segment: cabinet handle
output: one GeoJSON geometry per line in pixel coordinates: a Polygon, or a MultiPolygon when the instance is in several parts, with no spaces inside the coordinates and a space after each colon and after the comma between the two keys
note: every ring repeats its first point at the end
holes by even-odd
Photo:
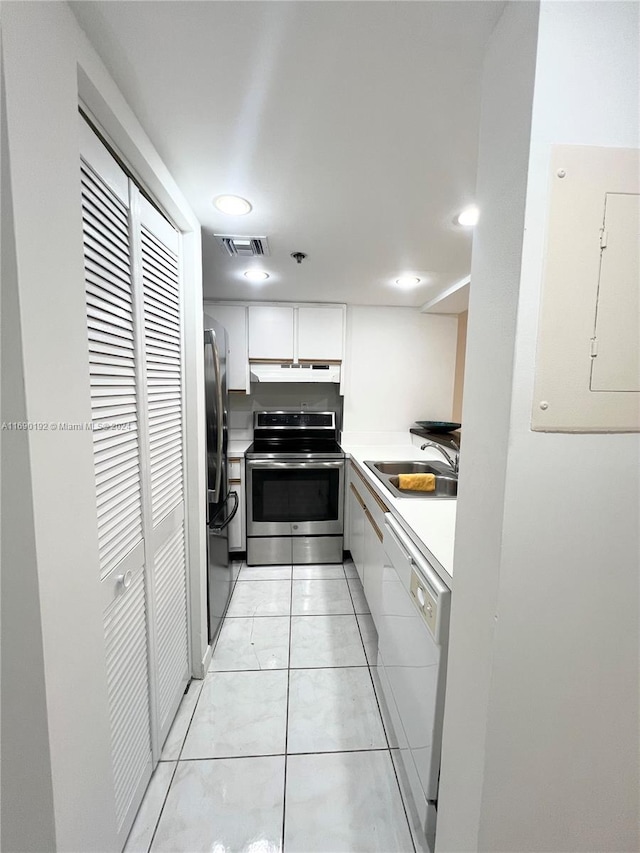
{"type": "Polygon", "coordinates": [[[133,574],[132,570],[128,570],[124,573],[119,575],[117,579],[119,585],[122,589],[124,591],[128,590],[132,583],[133,578],[133,574]]]}
{"type": "Polygon", "coordinates": [[[354,494],[357,500],[361,507],[362,508],[366,511],[366,506],[363,500],[355,486],[351,483],[350,482],[350,487],[354,494]]]}
{"type": "Polygon", "coordinates": [[[380,508],[385,513],[389,512],[389,509],[368,483],[356,464],[351,459],[351,467],[359,477],[365,487],[369,492],[380,508]]]}
{"type": "Polygon", "coordinates": [[[383,535],[370,512],[366,506],[363,508],[366,516],[374,530],[381,543],[383,541],[383,535]]]}

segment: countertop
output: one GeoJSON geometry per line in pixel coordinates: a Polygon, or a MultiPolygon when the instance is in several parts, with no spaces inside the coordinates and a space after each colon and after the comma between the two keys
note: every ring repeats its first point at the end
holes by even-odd
{"type": "Polygon", "coordinates": [[[428,460],[441,461],[441,456],[433,449],[422,450],[410,444],[400,445],[352,445],[343,442],[342,447],[349,457],[355,460],[372,487],[381,497],[416,545],[430,560],[445,582],[450,584],[453,574],[453,562],[456,510],[456,499],[447,499],[437,500],[409,498],[398,498],[389,491],[385,487],[365,465],[365,461],[428,460]]]}
{"type": "Polygon", "coordinates": [[[227,450],[227,457],[243,457],[247,449],[252,443],[252,439],[232,439],[228,441],[227,450]]]}

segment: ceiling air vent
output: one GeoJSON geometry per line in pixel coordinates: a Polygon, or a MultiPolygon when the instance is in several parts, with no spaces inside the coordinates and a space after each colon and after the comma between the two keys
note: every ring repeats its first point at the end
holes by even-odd
{"type": "Polygon", "coordinates": [[[270,255],[269,246],[267,237],[256,237],[223,235],[215,234],[214,236],[217,242],[224,251],[231,257],[261,257],[270,255]]]}

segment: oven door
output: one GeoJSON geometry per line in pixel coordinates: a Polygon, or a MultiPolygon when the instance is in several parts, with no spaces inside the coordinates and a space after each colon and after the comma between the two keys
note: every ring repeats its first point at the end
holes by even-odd
{"type": "Polygon", "coordinates": [[[342,535],[343,530],[344,480],[344,459],[327,461],[299,461],[247,460],[247,535],[254,536],[342,535]]]}

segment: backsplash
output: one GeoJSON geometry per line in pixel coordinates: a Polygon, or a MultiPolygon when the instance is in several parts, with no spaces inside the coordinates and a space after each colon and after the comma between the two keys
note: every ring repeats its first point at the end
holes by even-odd
{"type": "Polygon", "coordinates": [[[251,384],[251,395],[237,394],[229,394],[229,412],[228,425],[231,439],[251,439],[253,434],[253,412],[270,410],[299,411],[307,409],[311,411],[336,411],[338,430],[342,425],[342,398],[338,392],[338,386],[330,383],[271,383],[263,385],[256,383],[251,384]]]}

